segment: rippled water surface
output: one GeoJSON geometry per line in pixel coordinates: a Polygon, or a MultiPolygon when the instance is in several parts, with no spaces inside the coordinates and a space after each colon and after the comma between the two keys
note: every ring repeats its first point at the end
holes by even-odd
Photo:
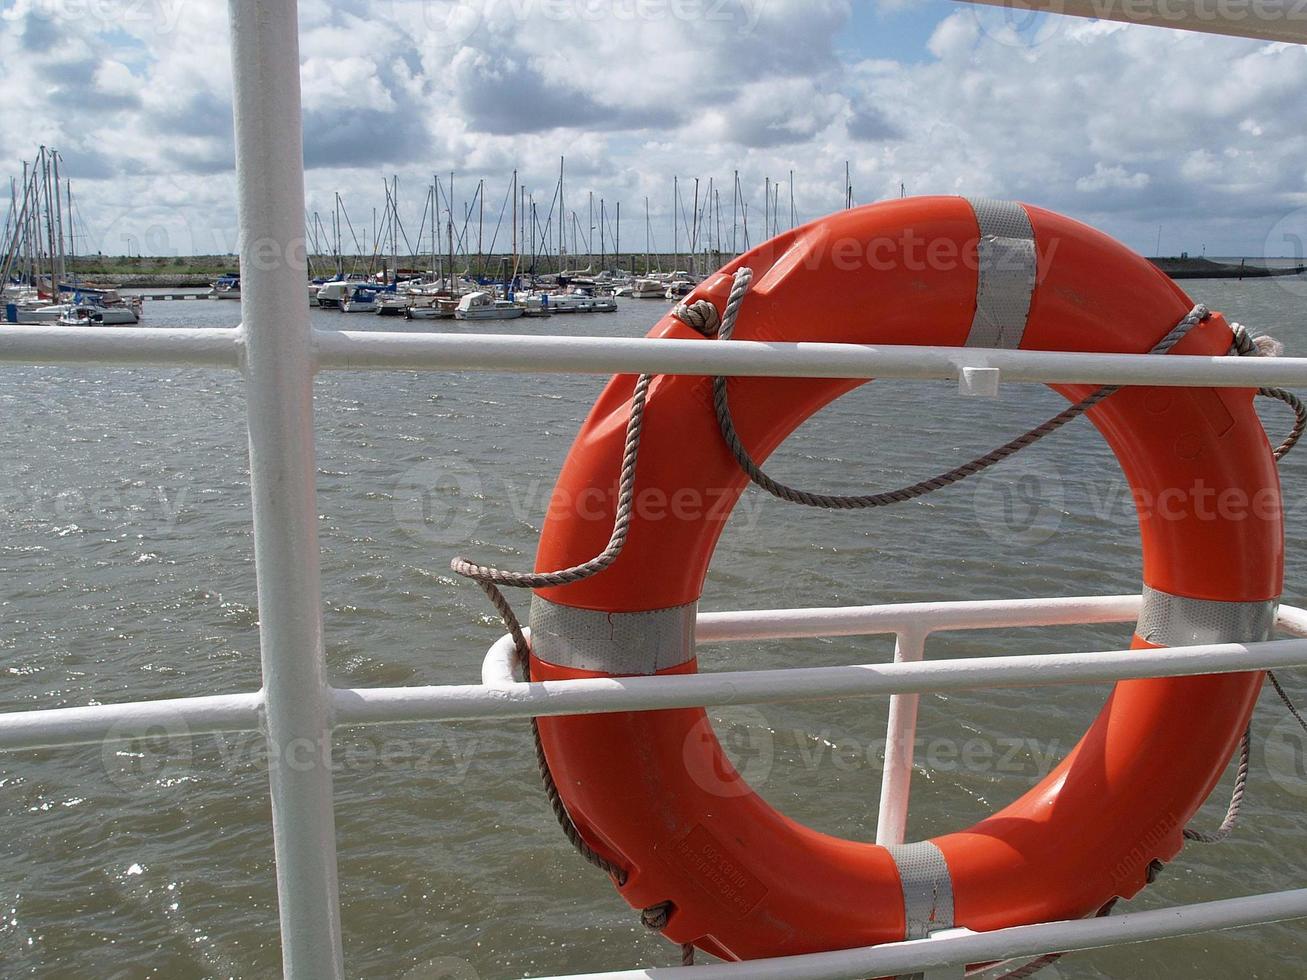
{"type": "MultiPolygon", "coordinates": [[[[8,710],[252,690],[260,683],[242,382],[236,375],[202,370],[99,370],[7,367],[0,376],[0,700],[8,710]]],[[[549,490],[579,422],[604,382],[596,377],[330,373],[316,384],[319,505],[327,653],[332,682],[348,687],[472,682],[498,629],[479,591],[449,574],[448,559],[460,550],[514,567],[529,566],[549,490]]],[[[4,976],[267,977],[280,971],[265,754],[255,736],[191,737],[179,729],[147,742],[25,753],[1,758],[0,969],[4,976]]],[[[675,950],[640,931],[631,911],[564,843],[540,794],[524,725],[470,723],[343,731],[336,754],[337,819],[346,964],[352,977],[504,977],[672,963],[675,950]]],[[[702,604],[704,609],[1127,592],[1139,587],[1138,536],[1119,468],[1083,420],[990,474],[919,501],[871,513],[817,513],[748,493],[722,537],[702,604]]],[[[910,482],[994,445],[1062,407],[1052,392],[1009,385],[998,401],[962,399],[952,385],[879,382],[855,392],[810,421],[773,458],[774,473],[796,484],[845,492],[910,482]]],[[[910,834],[917,839],[964,826],[1018,796],[1070,747],[1103,700],[1103,688],[1012,690],[923,698],[910,834]]],[[[823,830],[866,840],[874,825],[885,707],[882,701],[734,708],[711,712],[765,796],[793,816],[823,830]]],[[[1130,909],[1294,887],[1305,879],[1303,755],[1277,704],[1263,697],[1244,826],[1221,848],[1190,847],[1130,909]]],[[[1301,977],[1302,927],[1285,925],[1077,955],[1048,970],[1050,977],[1301,977]]],[[[1307,353],[1301,283],[1194,282],[1188,292],[1307,353]]],[[[1118,648],[1130,634],[1127,626],[938,636],[931,656],[1118,648]]],[[[887,640],[845,640],[744,644],[704,651],[705,667],[857,663],[889,657],[887,640]]],[[[626,300],[616,315],[498,323],[499,331],[641,336],[663,310],[663,304],[626,300]]],[[[1307,577],[1307,449],[1283,464],[1290,541],[1285,601],[1301,604],[1307,577]]],[[[236,304],[201,302],[150,306],[146,325],[231,325],[236,304]]],[[[398,321],[355,316],[350,328],[394,327],[398,321]]],[[[317,325],[339,329],[344,315],[314,310],[317,325]]],[[[1223,787],[1203,814],[1213,824],[1224,810],[1223,787]]],[[[1274,406],[1265,413],[1275,434],[1289,423],[1274,406]]],[[[1307,680],[1287,674],[1289,689],[1307,695],[1307,680]]]]}

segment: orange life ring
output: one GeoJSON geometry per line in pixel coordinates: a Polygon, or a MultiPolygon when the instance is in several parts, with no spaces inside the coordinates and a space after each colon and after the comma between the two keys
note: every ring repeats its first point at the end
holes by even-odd
{"type": "MultiPolygon", "coordinates": [[[[1170,860],[1182,847],[1182,829],[1214,787],[1245,729],[1263,677],[1260,672],[1121,682],[1079,744],[1037,788],[969,829],[895,849],[838,839],[789,821],[743,784],[723,754],[701,709],[540,718],[542,744],[563,799],[587,842],[630,874],[620,892],[637,909],[672,902],[664,935],[731,960],[797,954],[902,940],[955,924],[978,930],[1090,915],[1114,897],[1131,897],[1147,883],[1151,862],[1170,860]]],[[[1093,228],[1029,205],[939,197],[888,202],[842,212],[782,235],[739,258],[692,294],[723,309],[735,267],[755,270],[735,334],[740,339],[998,347],[1059,351],[1145,353],[1193,308],[1183,292],[1148,262],[1093,228]]],[[[1145,603],[1133,646],[1266,639],[1282,587],[1283,532],[1277,471],[1248,389],[1126,388],[1089,411],[1139,498],[1171,504],[1140,515],[1145,603]],[[1205,489],[1245,504],[1239,515],[1214,513],[1205,489]]],[[[726,515],[747,481],[719,435],[707,377],[659,376],[649,391],[636,487],[664,502],[663,508],[637,508],[625,549],[613,565],[586,581],[538,590],[533,597],[531,670],[534,680],[694,672],[693,622],[706,570],[726,515]]],[[[569,567],[602,551],[610,533],[633,377],[613,378],[584,424],[559,478],[535,563],[540,570],[569,567]]],[[[814,411],[862,382],[842,380],[731,378],[729,396],[740,438],[759,462],[814,411]]],[[[1184,337],[1174,354],[1226,354],[1233,335],[1216,313],[1184,337]]],[[[650,336],[695,339],[700,335],[667,315],[650,336]]],[[[1055,387],[1076,402],[1094,389],[1082,386],[1055,387]]]]}

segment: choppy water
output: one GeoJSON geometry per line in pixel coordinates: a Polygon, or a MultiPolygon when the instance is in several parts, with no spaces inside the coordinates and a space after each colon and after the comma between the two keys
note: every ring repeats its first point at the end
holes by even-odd
{"type": "MultiPolygon", "coordinates": [[[[251,690],[258,686],[257,624],[241,381],[232,374],[205,371],[6,368],[0,376],[0,705],[7,710],[251,690]]],[[[581,418],[603,383],[591,377],[328,373],[317,383],[319,479],[326,635],[332,681],[341,687],[474,681],[496,627],[478,590],[450,576],[447,561],[459,549],[516,567],[529,565],[549,488],[581,418]]],[[[280,970],[265,763],[255,737],[188,737],[181,733],[146,744],[34,752],[1,757],[0,970],[5,976],[266,977],[280,970]]],[[[631,911],[563,842],[539,793],[524,726],[475,723],[342,732],[336,785],[343,927],[349,975],[359,977],[503,977],[671,963],[673,949],[639,930],[631,911]]],[[[1137,540],[1123,481],[1106,448],[1084,421],[987,476],[908,505],[866,514],[812,513],[749,493],[722,538],[703,605],[706,609],[1133,591],[1139,582],[1137,540]]],[[[774,458],[773,471],[797,484],[845,491],[907,482],[994,444],[1062,406],[1051,392],[1009,386],[1000,401],[962,400],[949,384],[876,383],[812,419],[774,458]]],[[[962,826],[1021,794],[1073,743],[1104,697],[1100,688],[937,696],[924,699],[910,834],[919,838],[962,826]]],[[[867,839],[874,824],[883,702],[722,709],[713,714],[768,799],[821,830],[867,839]]],[[[1188,850],[1131,909],[1297,886],[1304,880],[1304,748],[1269,698],[1261,708],[1245,827],[1224,847],[1188,850]]],[[[1049,970],[1048,976],[1300,977],[1306,944],[1300,926],[1278,926],[1075,956],[1049,970]]],[[[1307,352],[1306,283],[1189,282],[1191,294],[1307,352]]],[[[937,637],[933,655],[1114,648],[1127,641],[1128,626],[937,637]]],[[[890,656],[886,640],[750,644],[705,652],[705,666],[849,663],[890,656]]],[[[1302,603],[1307,574],[1306,449],[1284,463],[1289,541],[1286,601],[1302,603]]],[[[548,330],[638,337],[663,310],[658,303],[626,301],[617,315],[550,319],[548,330]]],[[[204,302],[150,306],[148,325],[231,325],[236,305],[204,302]]],[[[393,328],[399,321],[352,317],[350,327],[393,328]]],[[[314,311],[320,326],[340,327],[342,314],[314,311]]],[[[536,322],[513,321],[496,330],[541,330],[536,322]]],[[[1307,678],[1286,677],[1289,688],[1307,696],[1307,678]]],[[[1218,821],[1225,800],[1213,800],[1206,818],[1218,821]]],[[[1288,421],[1269,408],[1276,433],[1288,421]]]]}

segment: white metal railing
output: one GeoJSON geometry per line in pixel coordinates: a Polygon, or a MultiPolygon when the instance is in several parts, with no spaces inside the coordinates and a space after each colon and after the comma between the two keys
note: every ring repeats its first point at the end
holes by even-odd
{"type": "MultiPolygon", "coordinates": [[[[1307,387],[1307,357],[1243,358],[1179,355],[1116,354],[797,342],[732,341],[725,345],[697,340],[408,332],[311,330],[309,358],[314,370],[377,370],[611,374],[644,372],[673,375],[730,375],[866,379],[958,380],[967,393],[966,372],[995,371],[1003,381],[1054,384],[1133,384],[1245,388],[1262,386],[1307,387]]],[[[73,331],[54,325],[14,325],[0,330],[0,364],[52,363],[93,366],[183,365],[243,369],[249,340],[248,328],[179,328],[83,327],[73,331]]]]}
{"type": "MultiPolygon", "coordinates": [[[[700,613],[695,632],[702,645],[756,640],[893,634],[899,654],[910,646],[918,658],[897,657],[895,663],[688,675],[521,683],[512,678],[512,637],[497,640],[483,660],[481,684],[352,689],[323,688],[328,708],[326,727],[478,719],[522,719],[535,716],[749,703],[774,703],[891,695],[891,708],[877,842],[892,843],[904,840],[916,715],[902,707],[922,692],[1090,683],[1307,665],[1307,610],[1281,606],[1275,626],[1296,638],[1244,644],[1209,644],[1148,651],[1127,650],[920,661],[927,637],[937,632],[1133,621],[1141,604],[1138,595],[896,604],[871,606],[700,613]]],[[[849,978],[964,966],[968,963],[1161,938],[1307,916],[1307,888],[1084,921],[1018,927],[977,934],[961,928],[927,939],[815,955],[694,968],[703,978],[849,978]]],[[[0,750],[133,740],[162,728],[198,734],[257,730],[277,693],[267,686],[260,692],[0,714],[0,750]]],[[[658,977],[671,969],[590,974],[586,977],[658,977]]]]}
{"type": "MultiPolygon", "coordinates": [[[[814,377],[957,378],[966,393],[992,393],[995,381],[1255,387],[1269,385],[1307,387],[1307,359],[1123,355],[798,343],[731,342],[314,331],[303,300],[303,181],[296,5],[292,2],[230,0],[243,284],[240,329],[6,327],[0,331],[0,362],[138,366],[186,365],[243,370],[246,380],[263,685],[259,692],[0,714],[0,751],[126,739],[181,721],[192,734],[263,730],[277,759],[290,744],[315,746],[317,765],[269,767],[284,973],[297,980],[343,978],[330,759],[331,734],[337,726],[477,718],[509,719],[543,715],[888,695],[892,706],[877,841],[902,841],[908,806],[917,695],[926,691],[1074,683],[1307,665],[1307,611],[1283,606],[1277,625],[1296,639],[1164,649],[925,661],[925,642],[937,631],[1129,621],[1139,610],[1137,596],[942,603],[700,614],[697,637],[704,643],[770,638],[891,634],[896,637],[895,663],[678,676],[523,683],[512,680],[508,638],[491,647],[475,684],[345,690],[328,685],[323,651],[314,478],[312,380],[319,369],[778,375],[814,377]]],[[[1307,890],[1294,890],[1090,920],[1024,926],[978,934],[959,928],[922,940],[806,956],[694,968],[694,977],[814,980],[916,972],[955,976],[965,964],[1307,917],[1307,890]]],[[[1274,29],[1185,0],[1154,20],[1193,29],[1297,39],[1307,36],[1291,19],[1274,29]]],[[[1117,4],[1021,0],[1019,5],[1116,16],[1117,4]]],[[[654,969],[586,975],[616,978],[671,976],[677,969],[654,969]]]]}

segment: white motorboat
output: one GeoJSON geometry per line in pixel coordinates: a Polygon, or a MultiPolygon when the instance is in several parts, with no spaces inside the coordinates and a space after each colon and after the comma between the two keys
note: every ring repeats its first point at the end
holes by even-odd
{"type": "Polygon", "coordinates": [[[644,278],[635,281],[630,292],[630,296],[637,299],[663,299],[667,288],[666,284],[656,279],[644,278]]]}
{"type": "Polygon", "coordinates": [[[490,292],[476,291],[465,295],[460,299],[454,314],[455,318],[461,320],[488,320],[517,318],[523,315],[523,307],[512,301],[496,299],[490,292]]]}
{"type": "Polygon", "coordinates": [[[375,310],[376,314],[380,316],[404,316],[406,312],[415,302],[417,293],[409,292],[402,293],[388,293],[378,297],[375,310]]]}
{"type": "Polygon", "coordinates": [[[447,319],[454,317],[457,306],[457,300],[452,297],[446,296],[434,297],[424,296],[415,301],[404,310],[404,315],[407,319],[414,320],[447,319]]]}
{"type": "Polygon", "coordinates": [[[57,320],[59,324],[67,326],[98,326],[103,324],[94,317],[94,307],[83,304],[69,304],[64,307],[64,311],[57,320]]]}
{"type": "Polygon", "coordinates": [[[318,289],[316,295],[320,306],[324,308],[340,309],[343,303],[349,296],[354,287],[361,284],[359,280],[341,279],[335,279],[322,284],[318,289]]]}
{"type": "Polygon", "coordinates": [[[7,303],[4,309],[4,321],[13,324],[28,324],[57,323],[66,310],[68,304],[52,304],[44,303],[38,305],[7,303]]]}
{"type": "Polygon", "coordinates": [[[75,302],[62,306],[62,312],[56,322],[66,326],[103,326],[136,324],[140,321],[129,307],[107,307],[85,302],[75,302]]]}
{"type": "Polygon", "coordinates": [[[539,293],[520,298],[518,303],[531,315],[609,312],[616,312],[617,303],[611,297],[597,297],[578,292],[565,292],[563,293],[539,293]]]}
{"type": "Polygon", "coordinates": [[[239,275],[229,274],[220,277],[212,283],[207,297],[215,300],[241,300],[240,279],[239,275]]]}
{"type": "Polygon", "coordinates": [[[389,296],[394,294],[384,293],[376,287],[363,284],[354,284],[347,295],[340,303],[340,309],[345,313],[376,313],[383,294],[389,296]]]}
{"type": "Polygon", "coordinates": [[[114,306],[93,305],[89,308],[93,311],[93,319],[105,325],[130,325],[139,323],[139,315],[132,307],[125,305],[120,307],[114,306]]]}
{"type": "Polygon", "coordinates": [[[143,312],[143,303],[139,296],[121,297],[115,289],[80,287],[73,290],[72,304],[76,306],[87,306],[94,312],[95,322],[107,325],[130,325],[139,323],[143,312]]]}

